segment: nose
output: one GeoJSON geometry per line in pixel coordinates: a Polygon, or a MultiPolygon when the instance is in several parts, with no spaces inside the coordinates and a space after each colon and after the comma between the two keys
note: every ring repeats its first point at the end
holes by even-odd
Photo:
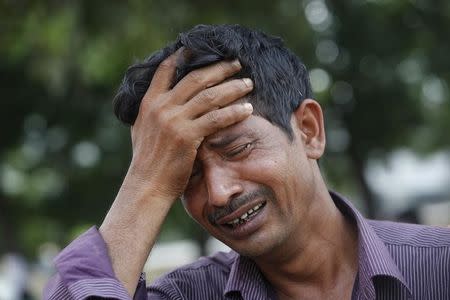
{"type": "Polygon", "coordinates": [[[243,188],[238,179],[234,171],[224,166],[219,166],[215,165],[213,166],[209,166],[205,168],[204,173],[208,193],[208,201],[211,206],[218,207],[222,207],[228,204],[229,201],[243,192],[243,188]]]}

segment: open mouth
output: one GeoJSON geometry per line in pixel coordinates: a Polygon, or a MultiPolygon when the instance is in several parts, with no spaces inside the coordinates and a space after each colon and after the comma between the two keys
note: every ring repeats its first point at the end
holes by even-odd
{"type": "Polygon", "coordinates": [[[245,223],[246,223],[257,215],[262,209],[266,204],[266,201],[262,203],[258,204],[241,215],[241,216],[234,219],[224,224],[226,226],[233,229],[240,226],[245,223]]]}

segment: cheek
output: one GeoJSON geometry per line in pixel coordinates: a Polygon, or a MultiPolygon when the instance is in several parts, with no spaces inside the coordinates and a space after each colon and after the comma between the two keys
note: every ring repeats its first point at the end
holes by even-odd
{"type": "Polygon", "coordinates": [[[202,197],[199,197],[195,191],[191,190],[186,190],[184,194],[182,199],[182,203],[185,209],[185,210],[191,218],[198,222],[201,222],[203,208],[204,204],[202,202],[202,197]]]}
{"type": "Polygon", "coordinates": [[[304,186],[305,181],[303,172],[306,172],[305,167],[300,156],[289,152],[279,152],[265,155],[258,160],[254,160],[245,165],[245,169],[248,171],[247,178],[258,184],[263,184],[272,189],[275,194],[278,208],[284,207],[282,211],[293,211],[295,204],[299,198],[303,198],[302,193],[305,187],[304,186]]]}
{"type": "Polygon", "coordinates": [[[268,155],[263,158],[255,160],[250,161],[243,166],[245,170],[243,173],[245,180],[253,181],[252,182],[266,185],[275,191],[283,187],[286,181],[289,171],[286,167],[286,160],[284,156],[270,157],[268,155]]]}
{"type": "Polygon", "coordinates": [[[243,179],[251,182],[258,185],[263,185],[271,189],[275,194],[275,198],[277,199],[277,203],[281,199],[285,199],[289,196],[289,192],[285,188],[287,183],[289,179],[287,175],[291,172],[285,168],[286,166],[284,157],[274,157],[270,158],[266,157],[263,159],[254,160],[245,165],[245,173],[243,179]]]}

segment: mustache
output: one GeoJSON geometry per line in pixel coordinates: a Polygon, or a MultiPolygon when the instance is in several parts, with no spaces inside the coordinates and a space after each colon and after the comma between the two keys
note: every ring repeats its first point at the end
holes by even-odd
{"type": "Polygon", "coordinates": [[[213,212],[208,215],[208,219],[211,224],[217,224],[217,221],[221,218],[232,213],[238,209],[242,206],[250,202],[259,197],[263,198],[267,200],[274,200],[275,198],[274,192],[267,186],[261,186],[261,187],[244,195],[241,195],[231,199],[227,205],[223,207],[215,209],[213,212]]]}

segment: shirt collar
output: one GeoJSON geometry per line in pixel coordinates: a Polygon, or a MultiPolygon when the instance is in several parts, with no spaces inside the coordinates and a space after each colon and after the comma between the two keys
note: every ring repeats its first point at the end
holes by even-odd
{"type": "Polygon", "coordinates": [[[224,290],[224,296],[234,292],[239,292],[243,299],[271,299],[272,290],[270,289],[270,285],[264,277],[254,262],[250,259],[244,256],[242,256],[236,253],[236,258],[232,265],[226,286],[224,290]]]}
{"type": "Polygon", "coordinates": [[[353,205],[349,200],[335,192],[330,192],[332,198],[339,210],[348,218],[355,221],[358,229],[358,239],[359,267],[357,288],[359,292],[363,294],[368,298],[375,299],[375,289],[373,281],[376,277],[383,277],[389,280],[394,280],[398,282],[403,289],[404,287],[411,296],[411,291],[406,281],[397,266],[384,243],[378,236],[372,227],[353,205]]]}

